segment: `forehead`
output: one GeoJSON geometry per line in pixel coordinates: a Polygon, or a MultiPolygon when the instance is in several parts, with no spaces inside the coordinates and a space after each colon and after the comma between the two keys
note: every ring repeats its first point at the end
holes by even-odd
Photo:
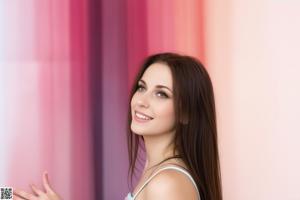
{"type": "Polygon", "coordinates": [[[172,88],[172,74],[170,69],[169,66],[163,63],[153,63],[148,67],[141,78],[142,79],[146,82],[147,85],[154,85],[152,86],[158,85],[162,85],[172,88]]]}

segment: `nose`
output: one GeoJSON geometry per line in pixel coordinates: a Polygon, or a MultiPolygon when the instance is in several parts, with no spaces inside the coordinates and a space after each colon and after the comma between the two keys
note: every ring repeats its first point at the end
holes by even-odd
{"type": "Polygon", "coordinates": [[[148,108],[149,107],[149,103],[147,98],[148,98],[146,94],[145,94],[143,96],[142,94],[139,98],[138,97],[137,104],[139,107],[143,107],[148,108]]]}

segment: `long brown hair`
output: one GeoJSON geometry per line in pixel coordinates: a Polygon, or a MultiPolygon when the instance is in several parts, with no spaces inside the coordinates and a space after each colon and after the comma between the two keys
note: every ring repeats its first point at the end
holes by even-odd
{"type": "MultiPolygon", "coordinates": [[[[174,101],[175,117],[176,121],[175,128],[176,131],[174,139],[175,148],[179,154],[180,158],[184,161],[196,183],[200,193],[201,200],[222,200],[221,175],[218,148],[215,104],[213,88],[211,80],[208,73],[200,61],[193,57],[181,55],[174,53],[159,53],[146,58],[137,75],[132,88],[129,99],[131,100],[138,87],[138,82],[147,68],[154,63],[165,63],[171,70],[173,81],[174,101]]],[[[143,146],[143,137],[133,133],[130,127],[132,119],[130,104],[129,103],[128,118],[127,136],[129,159],[129,169],[128,174],[131,178],[131,182],[136,169],[136,164],[139,159],[139,152],[144,151],[143,146]]]]}

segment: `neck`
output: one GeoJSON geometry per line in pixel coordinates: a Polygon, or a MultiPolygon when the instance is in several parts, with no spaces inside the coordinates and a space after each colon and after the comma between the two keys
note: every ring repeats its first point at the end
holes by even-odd
{"type": "Polygon", "coordinates": [[[173,134],[162,134],[164,135],[154,136],[143,136],[144,138],[146,153],[147,158],[146,159],[145,167],[144,171],[151,167],[159,163],[165,159],[174,156],[173,151],[174,147],[173,140],[173,134]]]}

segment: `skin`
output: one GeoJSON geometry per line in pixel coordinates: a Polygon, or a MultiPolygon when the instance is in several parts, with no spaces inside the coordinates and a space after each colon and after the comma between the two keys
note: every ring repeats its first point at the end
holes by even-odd
{"type": "MultiPolygon", "coordinates": [[[[136,194],[137,191],[150,176],[158,169],[169,164],[176,164],[186,168],[186,166],[181,159],[175,158],[167,161],[155,168],[149,168],[168,157],[173,156],[173,150],[174,146],[173,139],[175,135],[175,117],[173,95],[173,82],[170,68],[166,64],[160,63],[154,63],[147,68],[140,80],[138,89],[133,96],[131,102],[131,109],[132,117],[131,130],[136,134],[143,136],[145,142],[146,156],[147,154],[144,170],[140,179],[132,194],[136,194]],[[137,122],[134,118],[135,112],[136,110],[141,112],[153,118],[153,119],[144,123],[137,122]],[[166,87],[168,88],[158,88],[158,84],[166,87]]],[[[182,173],[172,170],[164,170],[155,176],[136,198],[136,200],[158,200],[162,199],[167,200],[171,200],[197,199],[197,193],[191,181],[182,173]]]]}

